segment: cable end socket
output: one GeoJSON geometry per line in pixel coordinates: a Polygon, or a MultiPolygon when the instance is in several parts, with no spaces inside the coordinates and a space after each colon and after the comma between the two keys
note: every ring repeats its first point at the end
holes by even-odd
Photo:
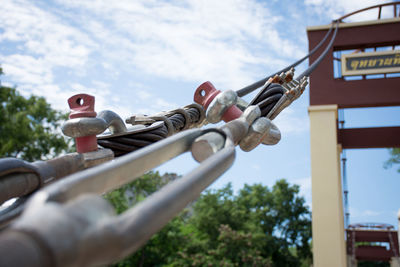
{"type": "Polygon", "coordinates": [[[225,138],[222,134],[215,132],[209,132],[197,138],[193,143],[191,148],[191,152],[194,159],[198,162],[202,162],[223,148],[225,144],[225,138]]]}

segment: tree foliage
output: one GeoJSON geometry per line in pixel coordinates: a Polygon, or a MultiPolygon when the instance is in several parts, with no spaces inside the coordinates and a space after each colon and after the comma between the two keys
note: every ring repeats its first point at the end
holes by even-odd
{"type": "MultiPolygon", "coordinates": [[[[279,180],[271,189],[260,184],[246,185],[235,195],[230,184],[218,190],[209,190],[202,194],[198,200],[187,207],[184,211],[153,237],[149,241],[144,247],[126,259],[114,266],[167,266],[171,267],[180,266],[309,266],[311,262],[311,251],[310,246],[311,232],[310,213],[303,198],[298,195],[300,188],[296,185],[290,185],[284,180],[279,180]]],[[[114,206],[118,212],[122,212],[131,205],[141,200],[168,182],[178,177],[170,174],[164,176],[151,172],[132,183],[105,196],[114,206]]]]}
{"type": "MultiPolygon", "coordinates": [[[[390,157],[388,161],[386,161],[384,167],[387,168],[392,167],[392,165],[400,164],[400,148],[392,148],[388,151],[390,152],[390,157]]],[[[399,172],[400,172],[400,167],[396,170],[399,172]]]]}
{"type": "MultiPolygon", "coordinates": [[[[15,88],[0,85],[0,157],[16,157],[31,161],[46,158],[60,153],[64,150],[68,149],[68,143],[61,134],[56,132],[59,126],[61,121],[65,119],[66,115],[51,108],[43,97],[31,96],[27,98],[19,94],[15,88]]],[[[0,75],[3,73],[0,67],[0,75]]]]}

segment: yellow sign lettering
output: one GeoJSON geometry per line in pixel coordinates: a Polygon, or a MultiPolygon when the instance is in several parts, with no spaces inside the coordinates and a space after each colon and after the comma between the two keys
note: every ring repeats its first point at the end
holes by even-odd
{"type": "Polygon", "coordinates": [[[396,56],[395,56],[393,64],[396,65],[400,65],[400,54],[396,54],[396,56]]]}
{"type": "Polygon", "coordinates": [[[368,61],[369,60],[361,60],[359,64],[359,66],[360,68],[365,67],[367,67],[368,61]]]}
{"type": "Polygon", "coordinates": [[[386,66],[388,66],[392,65],[392,63],[393,59],[391,58],[386,58],[384,62],[385,67],[386,66]]]}
{"type": "Polygon", "coordinates": [[[351,68],[354,70],[356,70],[359,63],[359,61],[358,60],[355,60],[351,61],[351,68]]]}
{"type": "Polygon", "coordinates": [[[374,59],[370,59],[368,65],[368,67],[373,67],[376,65],[376,61],[378,61],[374,59]]]}

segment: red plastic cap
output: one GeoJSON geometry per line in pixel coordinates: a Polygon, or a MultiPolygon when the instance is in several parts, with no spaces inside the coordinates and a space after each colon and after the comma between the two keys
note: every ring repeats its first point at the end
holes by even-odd
{"type": "Polygon", "coordinates": [[[194,96],[194,102],[195,102],[201,105],[206,109],[207,109],[209,105],[215,97],[217,95],[221,92],[215,88],[211,82],[207,81],[200,85],[196,90],[194,96]]]}
{"type": "Polygon", "coordinates": [[[94,110],[95,101],[95,97],[87,94],[78,94],[73,96],[68,99],[68,103],[71,110],[71,112],[69,116],[70,119],[74,118],[87,117],[94,117],[96,116],[96,112],[94,110]]]}

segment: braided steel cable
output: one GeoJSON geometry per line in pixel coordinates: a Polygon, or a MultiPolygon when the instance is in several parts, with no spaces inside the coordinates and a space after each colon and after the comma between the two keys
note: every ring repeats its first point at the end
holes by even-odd
{"type": "MultiPolygon", "coordinates": [[[[161,140],[169,136],[169,130],[165,123],[160,123],[159,127],[151,129],[147,131],[136,133],[135,132],[131,133],[127,132],[122,135],[112,136],[114,135],[107,136],[103,136],[97,140],[98,145],[104,148],[107,148],[113,150],[115,157],[121,156],[126,154],[137,150],[161,140]]],[[[173,114],[167,118],[172,124],[175,133],[179,132],[183,130],[188,126],[192,126],[196,123],[200,122],[202,118],[201,112],[205,112],[198,109],[201,107],[192,107],[185,110],[188,114],[190,121],[186,122],[185,116],[180,113],[173,114]]]]}
{"type": "Polygon", "coordinates": [[[262,92],[257,96],[250,102],[250,105],[258,105],[261,111],[261,116],[265,117],[272,109],[284,94],[285,94],[286,90],[282,86],[282,85],[276,83],[272,83],[267,86],[263,92],[262,92]]]}
{"type": "MultiPolygon", "coordinates": [[[[165,138],[169,136],[171,131],[164,122],[159,128],[150,130],[146,132],[134,133],[127,133],[123,135],[103,137],[96,142],[102,147],[112,149],[116,157],[129,153],[149,145],[165,138]]],[[[255,98],[251,101],[250,105],[258,105],[261,110],[261,116],[266,117],[282,97],[287,91],[282,85],[276,83],[272,83],[264,87],[255,98]]],[[[286,71],[296,66],[315,53],[325,42],[332,31],[334,24],[332,23],[331,27],[322,40],[314,47],[310,53],[294,63],[278,72],[242,89],[237,91],[238,96],[243,96],[262,86],[269,78],[286,71]]],[[[176,113],[169,116],[167,118],[172,125],[174,132],[178,132],[187,128],[188,123],[192,124],[199,121],[201,117],[201,111],[197,108],[191,108],[185,110],[191,122],[186,122],[185,116],[179,113],[176,113]]],[[[324,51],[316,61],[304,72],[297,78],[298,80],[305,75],[309,75],[318,65],[326,55],[328,50],[330,49],[336,36],[338,28],[338,23],[337,21],[335,30],[330,42],[324,51]]]]}

